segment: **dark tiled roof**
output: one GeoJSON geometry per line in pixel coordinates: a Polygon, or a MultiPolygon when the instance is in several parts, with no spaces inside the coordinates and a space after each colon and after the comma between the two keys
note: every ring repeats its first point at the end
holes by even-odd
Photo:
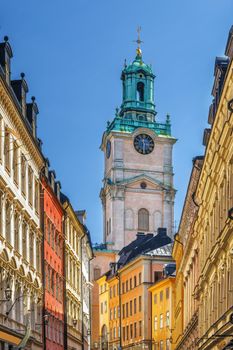
{"type": "Polygon", "coordinates": [[[137,235],[137,238],[127,246],[122,249],[119,253],[120,257],[118,261],[118,265],[121,267],[125,265],[130,261],[140,255],[143,255],[158,248],[169,244],[172,243],[172,239],[166,235],[166,229],[162,228],[161,228],[159,229],[158,230],[158,234],[154,236],[153,234],[141,234],[137,235]]]}

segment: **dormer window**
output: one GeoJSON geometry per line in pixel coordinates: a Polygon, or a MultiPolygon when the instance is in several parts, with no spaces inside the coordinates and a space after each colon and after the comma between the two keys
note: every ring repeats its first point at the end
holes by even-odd
{"type": "Polygon", "coordinates": [[[140,82],[138,82],[137,85],[137,100],[142,102],[143,100],[144,102],[144,83],[140,82]]]}

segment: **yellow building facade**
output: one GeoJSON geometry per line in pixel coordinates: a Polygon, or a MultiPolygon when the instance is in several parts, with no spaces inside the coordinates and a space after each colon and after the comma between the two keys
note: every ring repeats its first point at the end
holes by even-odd
{"type": "Polygon", "coordinates": [[[104,275],[98,279],[99,293],[99,341],[96,345],[95,347],[98,348],[102,349],[106,349],[108,350],[109,338],[109,329],[110,331],[109,322],[109,286],[107,281],[107,277],[108,276],[104,275]]]}
{"type": "Polygon", "coordinates": [[[151,318],[152,326],[151,324],[152,334],[152,349],[157,350],[174,350],[174,345],[172,339],[172,331],[174,327],[174,322],[175,316],[174,312],[175,308],[174,306],[175,302],[175,276],[169,276],[169,277],[162,279],[149,288],[149,290],[151,293],[151,305],[152,303],[151,312],[151,318]]]}
{"type": "Polygon", "coordinates": [[[195,195],[195,200],[199,207],[198,214],[194,227],[194,238],[198,246],[198,272],[196,290],[196,297],[198,301],[198,331],[197,348],[201,350],[208,349],[216,350],[223,349],[233,337],[233,325],[230,318],[233,313],[233,222],[229,216],[229,211],[233,206],[233,143],[232,139],[233,121],[233,26],[229,35],[225,54],[228,58],[217,58],[215,65],[215,79],[212,93],[214,97],[208,120],[211,126],[205,138],[206,149],[203,166],[195,195]]]}
{"type": "Polygon", "coordinates": [[[175,237],[173,256],[176,261],[177,267],[175,309],[175,323],[172,337],[175,344],[175,349],[196,350],[221,350],[232,349],[233,339],[233,223],[233,146],[232,138],[233,122],[233,26],[229,34],[224,58],[216,58],[214,73],[215,77],[212,93],[214,99],[209,111],[208,122],[210,126],[204,133],[203,143],[206,147],[204,157],[197,157],[194,161],[178,233],[175,237]]]}

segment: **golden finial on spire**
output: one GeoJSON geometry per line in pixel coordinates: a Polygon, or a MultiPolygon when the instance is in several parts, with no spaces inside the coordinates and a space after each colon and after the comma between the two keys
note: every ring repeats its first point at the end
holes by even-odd
{"type": "Polygon", "coordinates": [[[143,43],[143,42],[140,37],[141,30],[141,26],[138,26],[137,29],[138,36],[137,40],[133,41],[135,42],[139,45],[138,46],[136,50],[137,54],[137,55],[142,56],[142,51],[140,47],[141,43],[143,43]]]}

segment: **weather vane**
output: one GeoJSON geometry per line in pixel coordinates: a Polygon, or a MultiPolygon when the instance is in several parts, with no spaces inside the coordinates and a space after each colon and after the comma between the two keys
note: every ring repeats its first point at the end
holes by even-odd
{"type": "Polygon", "coordinates": [[[138,45],[137,50],[137,54],[141,56],[142,52],[140,46],[142,42],[143,44],[143,42],[140,37],[141,30],[141,26],[138,26],[137,29],[138,36],[137,40],[133,41],[136,42],[138,45]]]}

